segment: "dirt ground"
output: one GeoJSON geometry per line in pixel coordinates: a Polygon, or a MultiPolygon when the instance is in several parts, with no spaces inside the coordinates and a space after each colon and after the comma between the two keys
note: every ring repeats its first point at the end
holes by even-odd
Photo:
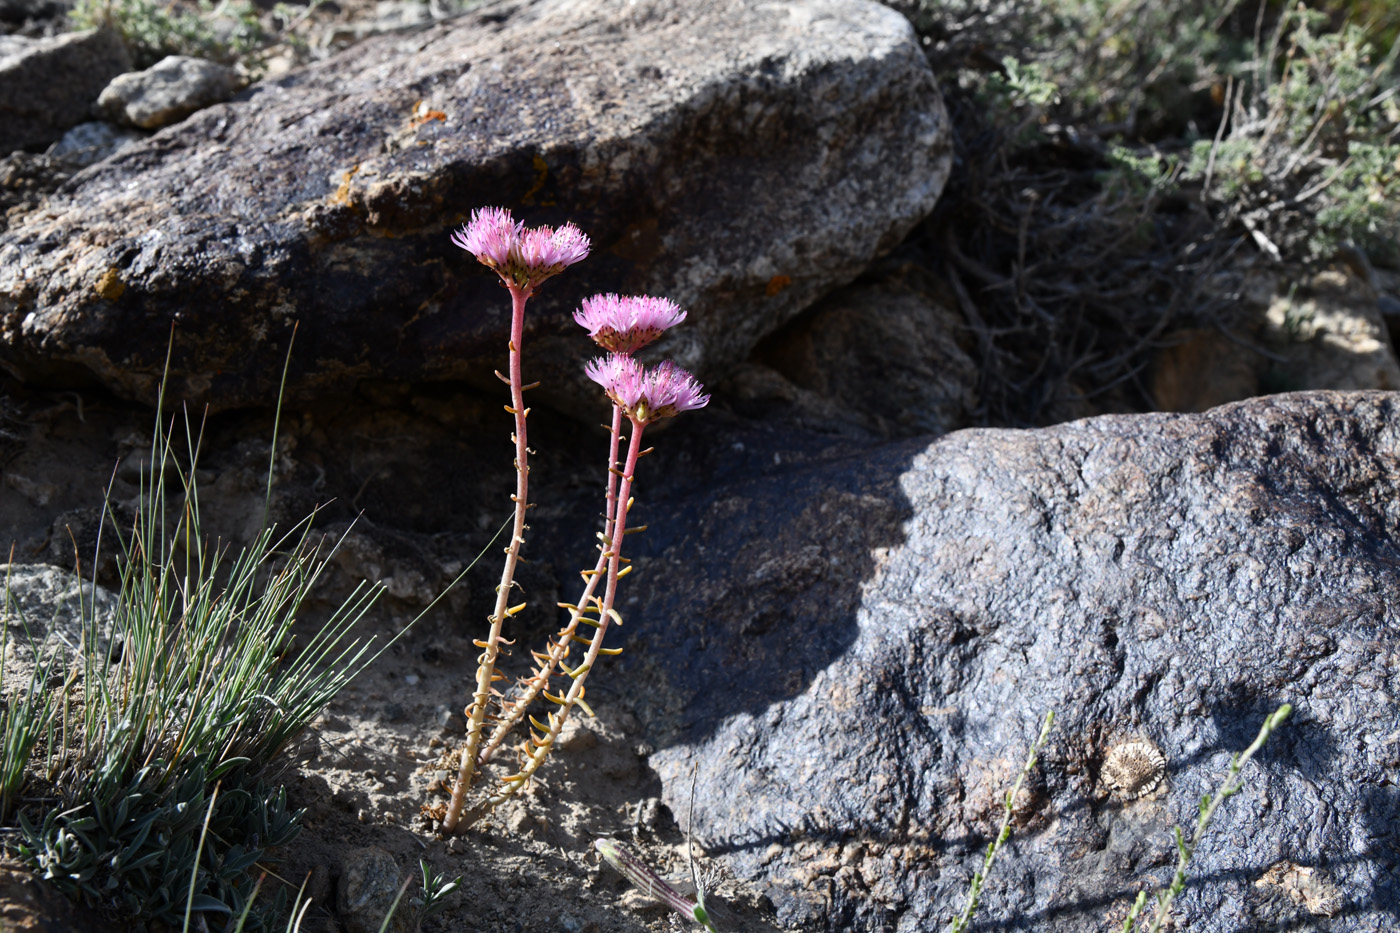
{"type": "MultiPolygon", "coordinates": [[[[474,685],[475,657],[499,564],[488,556],[442,607],[409,629],[337,697],[296,746],[281,777],[293,808],[306,808],[301,834],[278,855],[276,875],[289,885],[289,900],[305,879],[314,905],[301,927],[305,933],[376,930],[379,920],[336,910],[337,893],[361,878],[370,846],[389,854],[395,881],[415,877],[408,896],[416,894],[419,859],[463,883],[442,912],[422,922],[423,931],[611,933],[699,929],[639,893],[593,852],[594,839],[610,835],[626,841],[665,878],[689,879],[682,815],[660,804],[660,780],[648,765],[649,748],[627,697],[643,695],[647,684],[609,684],[603,670],[590,685],[589,700],[597,719],[578,713],[539,776],[518,798],[463,834],[444,838],[423,811],[445,803],[466,721],[461,711],[474,685]]],[[[133,466],[149,447],[153,412],[97,392],[46,392],[0,378],[0,532],[14,562],[68,567],[92,552],[103,493],[110,483],[117,508],[131,508],[139,474],[133,466]]],[[[389,580],[391,592],[354,633],[384,644],[454,575],[458,563],[484,548],[494,528],[451,538],[433,555],[430,536],[399,533],[371,524],[347,537],[344,555],[320,596],[328,608],[359,578],[389,580]]],[[[267,412],[211,419],[201,460],[201,511],[208,534],[246,539],[248,517],[261,511],[270,423],[267,412]]],[[[278,462],[278,494],[283,509],[300,516],[305,497],[356,496],[373,513],[396,507],[397,495],[428,496],[424,489],[385,480],[381,499],[369,481],[389,468],[377,460],[313,447],[322,423],[339,416],[324,413],[284,419],[287,442],[278,462]]],[[[721,931],[778,931],[765,891],[725,876],[723,866],[696,851],[721,931]]],[[[433,432],[381,409],[352,424],[336,423],[336,435],[361,444],[371,433],[433,432]]],[[[555,619],[540,611],[532,622],[521,622],[515,654],[503,663],[507,675],[524,674],[526,650],[540,645],[555,619]]],[[[547,563],[526,569],[533,603],[552,604],[561,587],[547,563]]],[[[487,773],[498,773],[515,753],[503,748],[487,773]]],[[[98,580],[114,584],[116,568],[99,561],[98,580]]],[[[420,481],[431,485],[437,465],[423,464],[420,481]]]]}
{"type": "MultiPolygon", "coordinates": [[[[463,716],[443,701],[469,693],[474,650],[468,638],[413,634],[344,692],[318,722],[288,786],[292,803],[307,807],[304,832],[285,852],[287,877],[298,880],[309,872],[317,885],[337,874],[338,862],[360,847],[378,846],[391,854],[403,872],[413,871],[419,858],[464,883],[444,913],[427,920],[423,930],[526,932],[533,931],[665,931],[697,928],[646,898],[593,854],[593,840],[604,835],[624,839],[664,876],[678,880],[689,877],[683,832],[658,798],[661,784],[646,762],[650,752],[624,699],[597,690],[596,718],[571,721],[552,758],[525,793],[464,834],[443,839],[420,808],[446,801],[455,748],[464,732],[463,716]],[[436,660],[423,660],[427,648],[436,660]]],[[[713,877],[721,930],[776,931],[764,892],[724,876],[723,867],[700,856],[697,867],[713,877]]],[[[335,930],[323,911],[321,930],[335,930]]]]}

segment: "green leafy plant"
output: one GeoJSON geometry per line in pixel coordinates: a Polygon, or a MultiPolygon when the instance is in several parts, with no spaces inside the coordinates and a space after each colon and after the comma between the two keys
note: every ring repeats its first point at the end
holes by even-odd
{"type": "Polygon", "coordinates": [[[426,861],[420,860],[420,869],[422,881],[422,894],[413,902],[421,919],[425,919],[442,911],[447,905],[446,900],[447,896],[459,889],[463,880],[460,876],[449,881],[446,875],[437,873],[426,861]]]}
{"type": "Polygon", "coordinates": [[[1258,42],[1248,66],[1227,85],[1225,109],[1216,137],[1195,142],[1184,176],[1202,185],[1204,195],[1224,209],[1225,220],[1241,222],[1261,248],[1277,257],[1287,253],[1307,258],[1326,258],[1343,244],[1355,245],[1383,264],[1400,264],[1394,233],[1400,226],[1400,141],[1400,112],[1395,99],[1400,82],[1395,65],[1400,46],[1394,42],[1378,56],[1372,33],[1350,22],[1330,32],[1326,14],[1299,6],[1284,11],[1267,42],[1258,42]]]}
{"type": "Polygon", "coordinates": [[[327,0],[312,0],[303,6],[277,2],[269,10],[247,0],[190,0],[162,3],[151,0],[78,0],[68,15],[73,28],[83,29],[105,26],[115,30],[131,53],[137,68],[149,67],[168,55],[185,55],[204,58],[240,68],[250,81],[263,75],[268,59],[277,52],[288,52],[298,61],[307,59],[311,52],[305,32],[327,0]]]}
{"type": "Polygon", "coordinates": [[[115,30],[129,49],[138,68],[148,67],[168,55],[187,55],[232,64],[269,43],[270,37],[261,22],[257,9],[251,3],[222,1],[216,6],[204,1],[193,4],[158,3],[151,0],[78,0],[69,15],[73,25],[79,29],[107,26],[115,30]]]}
{"type": "MultiPolygon", "coordinates": [[[[154,768],[142,769],[122,784],[111,771],[84,782],[87,801],[64,809],[53,808],[32,822],[23,809],[18,814],[19,838],[12,846],[15,855],[64,893],[103,907],[117,915],[180,924],[190,909],[197,913],[226,913],[250,910],[254,882],[249,869],[267,858],[269,850],[290,842],[299,830],[300,811],[288,811],[284,793],[259,784],[209,795],[208,774],[200,762],[186,767],[173,786],[162,786],[154,768]],[[195,844],[205,830],[210,836],[207,844],[195,844]]],[[[259,930],[283,908],[284,894],[251,913],[249,929],[259,930]]]]}

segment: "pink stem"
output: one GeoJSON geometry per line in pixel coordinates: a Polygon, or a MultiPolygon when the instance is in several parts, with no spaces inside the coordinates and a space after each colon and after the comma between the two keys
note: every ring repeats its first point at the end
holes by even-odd
{"type": "Polygon", "coordinates": [[[467,743],[462,752],[458,778],[454,785],[450,804],[442,825],[445,832],[456,829],[464,805],[466,792],[473,780],[477,756],[494,682],[503,678],[494,671],[503,624],[508,615],[514,614],[508,607],[510,592],[514,584],[513,577],[524,540],[528,502],[528,453],[526,423],[528,412],[524,405],[521,364],[524,312],[530,293],[528,289],[508,284],[513,304],[509,356],[509,375],[512,403],[507,409],[514,415],[517,483],[513,532],[497,592],[496,605],[490,618],[491,626],[487,640],[474,642],[483,649],[478,661],[476,687],[469,713],[467,743]]]}
{"type": "Polygon", "coordinates": [[[528,707],[548,685],[560,661],[567,658],[574,635],[599,581],[603,576],[612,545],[616,505],[617,472],[616,468],[620,438],[622,412],[620,406],[614,405],[607,475],[605,528],[599,558],[592,573],[584,572],[585,588],[578,602],[571,608],[569,621],[557,634],[546,659],[526,684],[523,693],[508,706],[478,757],[477,768],[483,767],[491,758],[509,733],[520,720],[528,707]]]}
{"type": "Polygon", "coordinates": [[[627,504],[630,494],[644,426],[635,422],[619,491],[611,546],[608,555],[608,582],[600,607],[600,620],[583,663],[572,672],[573,682],[565,697],[551,698],[562,708],[549,717],[549,726],[543,737],[533,738],[527,746],[527,758],[519,772],[505,779],[497,792],[475,807],[468,818],[469,822],[479,818],[507,799],[528,781],[543,763],[561,732],[571,710],[581,699],[584,693],[584,683],[599,655],[612,614],[621,559],[621,541],[626,531],[627,504]]]}

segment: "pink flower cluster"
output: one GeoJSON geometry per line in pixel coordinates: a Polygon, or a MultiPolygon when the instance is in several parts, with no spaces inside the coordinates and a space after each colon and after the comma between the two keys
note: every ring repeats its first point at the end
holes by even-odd
{"type": "Polygon", "coordinates": [[[668,299],[645,296],[621,296],[614,294],[600,294],[584,300],[573,317],[609,355],[593,360],[585,366],[586,375],[601,386],[610,398],[634,424],[641,425],[685,411],[704,407],[710,398],[702,392],[703,386],[688,372],[667,360],[650,370],[632,357],[632,353],[656,340],[664,331],[685,319],[687,313],[668,299]]]}
{"type": "Polygon", "coordinates": [[[626,354],[615,353],[592,361],[584,369],[589,378],[601,385],[609,396],[635,424],[644,425],[666,417],[673,417],[681,412],[702,408],[709,402],[709,396],[703,393],[703,386],[687,371],[668,360],[650,369],[626,354]]]}
{"type": "MultiPolygon", "coordinates": [[[[686,319],[686,312],[669,299],[647,296],[624,296],[608,293],[586,298],[573,317],[609,355],[589,363],[586,371],[633,422],[640,425],[704,406],[710,400],[692,374],[668,361],[650,369],[633,360],[631,354],[655,341],[664,331],[686,319]]],[[[502,207],[475,209],[469,222],[453,234],[451,240],[494,271],[523,301],[545,280],[589,255],[590,239],[570,222],[556,229],[546,226],[527,228],[502,207]]]]}
{"type": "Polygon", "coordinates": [[[684,320],[687,313],[669,299],[646,296],[625,297],[614,294],[599,294],[584,300],[579,311],[574,314],[575,321],[584,328],[599,346],[613,353],[630,354],[653,342],[666,330],[684,320]]]}
{"type": "Polygon", "coordinates": [[[493,207],[474,210],[471,220],[451,237],[454,243],[472,253],[482,263],[498,273],[507,286],[533,291],[545,280],[586,257],[591,249],[590,239],[571,223],[555,228],[544,226],[528,228],[513,219],[509,210],[493,207]]]}

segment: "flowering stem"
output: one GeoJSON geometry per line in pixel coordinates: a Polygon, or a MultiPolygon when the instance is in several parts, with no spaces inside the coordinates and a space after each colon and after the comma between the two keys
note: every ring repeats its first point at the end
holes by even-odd
{"type": "Polygon", "coordinates": [[[603,598],[597,602],[597,630],[591,640],[583,662],[575,669],[563,669],[574,680],[569,690],[563,697],[544,693],[545,698],[561,707],[559,711],[548,716],[548,726],[532,718],[531,722],[544,734],[532,734],[526,744],[526,760],[519,772],[504,779],[497,792],[478,805],[467,818],[469,823],[488,813],[511,796],[528,781],[543,763],[561,732],[571,710],[576,704],[584,706],[584,683],[600,653],[619,654],[619,649],[607,650],[601,647],[610,621],[621,620],[613,608],[621,563],[621,543],[626,531],[626,518],[644,425],[634,421],[627,457],[614,510],[613,533],[605,542],[608,569],[606,589],[603,598]]]}
{"type": "Polygon", "coordinates": [[[483,650],[478,660],[477,682],[469,715],[466,747],[462,751],[458,778],[454,785],[450,804],[443,822],[443,831],[452,832],[457,826],[465,801],[465,795],[473,780],[477,756],[494,682],[505,678],[494,671],[504,619],[522,610],[525,604],[508,608],[510,592],[514,584],[513,578],[523,543],[528,505],[528,453],[526,423],[528,409],[524,406],[521,354],[525,305],[530,295],[528,288],[509,286],[513,307],[509,353],[509,379],[512,403],[507,409],[515,418],[514,440],[516,448],[517,491],[513,498],[515,509],[513,532],[497,592],[496,604],[490,619],[491,627],[486,640],[473,642],[483,650]]]}
{"type": "Polygon", "coordinates": [[[508,705],[478,757],[477,767],[484,766],[542,691],[546,689],[560,661],[568,657],[570,646],[583,615],[587,612],[598,582],[605,573],[613,539],[617,496],[617,462],[620,439],[622,412],[620,406],[614,405],[607,473],[608,477],[603,543],[597,563],[592,573],[584,571],[585,588],[576,605],[560,604],[571,612],[569,622],[558,632],[547,656],[535,655],[541,666],[525,683],[523,693],[508,705]]]}

